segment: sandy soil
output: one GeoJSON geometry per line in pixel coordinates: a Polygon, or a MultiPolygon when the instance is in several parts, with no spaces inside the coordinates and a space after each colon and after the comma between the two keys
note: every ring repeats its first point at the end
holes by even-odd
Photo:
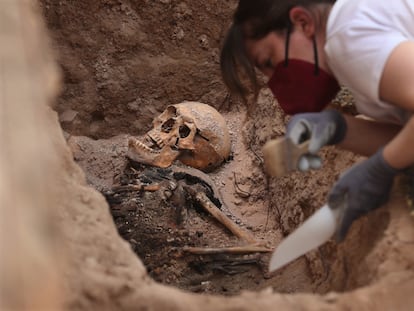
{"type": "MultiPolygon", "coordinates": [[[[115,196],[111,189],[127,176],[130,184],[139,177],[145,167],[138,167],[132,179],[128,161],[125,157],[128,135],[121,135],[109,139],[93,140],[86,137],[70,136],[69,142],[76,161],[84,169],[89,184],[107,196],[119,232],[132,246],[147,268],[149,273],[156,281],[192,291],[223,294],[236,294],[243,290],[258,290],[270,286],[280,292],[308,292],[325,293],[332,290],[344,291],[368,284],[370,280],[365,277],[371,269],[360,264],[360,260],[369,252],[385,229],[389,221],[386,213],[382,211],[371,217],[369,221],[374,223],[375,229],[362,227],[358,231],[368,231],[371,237],[366,242],[352,236],[340,247],[332,242],[308,254],[274,275],[269,275],[266,269],[270,254],[258,254],[239,256],[231,256],[224,254],[213,256],[195,256],[181,252],[185,246],[202,247],[225,247],[243,245],[243,241],[238,240],[213,219],[204,214],[192,203],[187,201],[185,220],[178,224],[174,213],[180,206],[175,201],[164,198],[164,189],[154,192],[144,192],[134,191],[115,196]],[[351,257],[348,253],[350,248],[356,249],[356,254],[351,257]],[[365,270],[364,275],[360,275],[361,268],[365,270]]],[[[269,92],[264,91],[252,118],[247,118],[243,110],[234,109],[224,114],[232,136],[232,157],[227,163],[209,175],[218,188],[235,222],[248,231],[263,245],[274,246],[323,204],[330,185],[341,171],[358,159],[355,155],[331,148],[324,151],[325,164],[323,170],[306,173],[297,172],[279,179],[268,179],[263,170],[260,148],[267,139],[283,134],[285,118],[277,108],[269,92]]]]}
{"type": "MultiPolygon", "coordinates": [[[[216,106],[227,121],[232,139],[232,157],[217,170],[208,174],[218,188],[235,223],[266,245],[274,246],[323,204],[327,191],[342,171],[362,158],[332,147],[323,151],[324,166],[321,170],[305,173],[296,172],[279,179],[267,179],[262,167],[261,148],[267,139],[283,135],[286,120],[267,90],[263,90],[254,110],[248,118],[237,100],[228,96],[218,74],[218,49],[236,1],[143,1],[109,0],[97,2],[41,0],[41,5],[61,70],[63,89],[53,110],[42,105],[53,102],[59,83],[44,84],[43,62],[53,63],[46,44],[35,44],[43,29],[38,23],[15,32],[16,36],[25,34],[26,53],[31,56],[28,71],[16,72],[33,84],[27,97],[16,106],[17,88],[10,88],[4,105],[9,117],[2,120],[4,145],[14,147],[0,159],[4,173],[0,183],[14,182],[2,198],[1,215],[16,221],[16,232],[26,227],[30,237],[39,238],[37,256],[44,260],[38,269],[27,269],[30,280],[45,278],[57,292],[51,300],[66,310],[267,310],[275,309],[295,310],[410,310],[413,302],[414,226],[407,200],[407,180],[397,179],[390,203],[354,223],[345,242],[338,245],[331,241],[270,276],[266,269],[269,254],[256,253],[246,256],[196,256],[181,251],[184,246],[212,247],[235,246],[244,244],[190,201],[185,201],[183,221],[177,221],[177,205],[160,191],[132,191],[115,196],[112,188],[126,179],[135,179],[149,167],[135,167],[133,174],[125,156],[128,136],[141,137],[151,126],[151,120],[168,105],[186,100],[196,100],[216,106]],[[36,217],[45,222],[55,240],[51,244],[41,227],[20,215],[32,215],[35,206],[44,208],[45,212],[36,217]],[[39,192],[19,187],[29,181],[38,187],[39,192]],[[23,154],[27,155],[37,163],[30,166],[23,154]],[[14,209],[3,209],[14,201],[14,209]],[[56,257],[64,262],[58,266],[56,257]]],[[[20,254],[21,265],[9,270],[0,260],[0,268],[11,278],[20,267],[32,267],[32,243],[13,243],[20,235],[10,235],[5,246],[11,250],[17,244],[27,251],[20,254]]],[[[37,20],[39,15],[25,2],[17,12],[27,12],[29,17],[20,20],[37,20]]],[[[14,303],[19,300],[19,282],[8,288],[14,303]]],[[[9,81],[13,63],[2,74],[5,81],[9,81]]],[[[21,295],[30,300],[21,286],[21,295]]],[[[10,52],[17,41],[10,41],[10,52]]],[[[43,292],[42,300],[51,299],[43,292]]]]}

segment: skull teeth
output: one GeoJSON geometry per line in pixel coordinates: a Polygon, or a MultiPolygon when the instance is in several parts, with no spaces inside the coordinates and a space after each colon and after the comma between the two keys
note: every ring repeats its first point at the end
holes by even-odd
{"type": "Polygon", "coordinates": [[[158,154],[159,152],[159,151],[152,149],[140,141],[135,139],[130,139],[129,142],[129,147],[132,147],[138,150],[135,151],[142,151],[145,153],[149,153],[158,154]]]}
{"type": "Polygon", "coordinates": [[[163,148],[165,145],[163,140],[160,136],[156,134],[152,134],[149,138],[150,139],[156,143],[156,144],[159,148],[163,148]]]}

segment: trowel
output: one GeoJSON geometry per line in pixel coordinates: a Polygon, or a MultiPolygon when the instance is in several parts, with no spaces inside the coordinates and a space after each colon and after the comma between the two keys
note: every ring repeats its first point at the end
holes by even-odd
{"type": "Polygon", "coordinates": [[[317,211],[298,228],[280,243],[272,255],[269,265],[269,272],[279,269],[297,258],[327,242],[335,233],[340,212],[339,213],[340,208],[332,209],[326,204],[317,211]]]}

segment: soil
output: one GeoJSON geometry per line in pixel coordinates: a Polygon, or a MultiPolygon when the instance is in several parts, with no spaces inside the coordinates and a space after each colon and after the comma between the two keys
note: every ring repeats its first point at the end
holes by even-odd
{"type": "MultiPolygon", "coordinates": [[[[405,200],[405,192],[398,182],[390,204],[354,222],[345,242],[338,244],[332,240],[271,275],[266,271],[270,253],[196,255],[185,252],[185,247],[218,248],[246,245],[245,241],[235,236],[203,210],[185,190],[186,185],[194,186],[194,178],[179,179],[167,169],[160,170],[130,162],[126,157],[128,137],[142,138],[151,127],[151,121],[169,105],[188,100],[203,102],[217,108],[226,120],[231,135],[232,151],[230,159],[208,175],[218,191],[213,191],[197,178],[195,184],[239,227],[253,236],[262,246],[273,247],[324,204],[327,192],[342,171],[363,158],[333,147],[325,148],[321,154],[324,164],[322,169],[305,173],[295,172],[280,178],[268,178],[264,172],[261,148],[268,139],[283,135],[287,120],[268,90],[263,89],[253,110],[248,115],[238,100],[230,96],[221,81],[219,70],[219,49],[237,1],[159,0],[48,1],[40,0],[42,12],[52,39],[63,79],[62,91],[54,108],[65,138],[63,143],[52,117],[48,113],[46,126],[55,136],[53,141],[63,164],[50,191],[53,195],[70,198],[57,203],[58,223],[67,255],[68,268],[63,272],[65,308],[74,310],[107,309],[186,309],[231,308],[243,310],[285,309],[353,309],[363,306],[375,309],[397,306],[408,309],[402,302],[412,290],[413,249],[412,244],[413,226],[405,200]],[[164,181],[158,190],[121,188],[136,183],[144,177],[153,178],[148,184],[164,181]],[[171,183],[182,185],[172,189],[167,187],[171,183]],[[204,295],[186,295],[187,291],[204,295]],[[234,296],[222,300],[216,296],[234,296]],[[296,294],[278,296],[274,293],[296,294]]],[[[336,104],[352,109],[352,99],[340,94],[336,104]]]]}
{"type": "Polygon", "coordinates": [[[58,56],[65,82],[57,107],[63,128],[74,135],[85,135],[92,138],[108,138],[122,133],[141,134],[150,128],[153,117],[163,111],[168,104],[174,104],[187,100],[196,100],[217,107],[224,104],[227,94],[219,75],[219,48],[230,20],[236,1],[152,1],[146,0],[62,1],[41,0],[46,19],[58,51],[58,56]]]}
{"type": "MultiPolygon", "coordinates": [[[[182,251],[186,247],[219,248],[245,245],[244,241],[237,238],[204,211],[191,199],[176,201],[165,195],[166,186],[156,191],[134,190],[118,192],[113,190],[115,186],[136,184],[140,179],[153,184],[162,179],[177,183],[168,169],[155,171],[149,167],[128,161],[126,154],[129,135],[120,135],[112,138],[95,140],[86,137],[70,136],[68,140],[76,161],[84,170],[89,184],[106,196],[116,225],[121,236],[130,243],[134,251],[144,263],[150,276],[156,281],[190,291],[228,295],[238,294],[243,290],[260,290],[269,286],[282,293],[304,292],[325,293],[332,290],[345,291],[368,284],[371,280],[365,277],[369,272],[369,267],[364,267],[358,263],[372,248],[387,226],[388,218],[385,212],[379,212],[364,221],[374,223],[375,230],[363,227],[358,229],[359,233],[369,230],[370,239],[366,241],[352,235],[342,247],[331,242],[299,259],[278,273],[270,275],[267,270],[270,253],[235,255],[224,254],[212,255],[193,255],[182,251]],[[356,249],[357,253],[349,257],[349,248],[356,249]],[[364,278],[358,273],[365,268],[364,278]],[[177,213],[181,219],[177,222],[177,213]]],[[[263,91],[251,118],[247,118],[244,110],[239,107],[223,113],[231,134],[232,148],[232,158],[215,171],[207,174],[219,190],[213,197],[222,197],[230,218],[244,230],[249,231],[258,242],[269,247],[276,245],[323,204],[327,191],[340,172],[360,158],[352,154],[329,147],[323,152],[324,164],[323,170],[304,173],[295,172],[279,179],[268,179],[263,170],[260,147],[270,138],[282,135],[287,118],[282,114],[268,91],[263,91]]],[[[182,190],[178,189],[172,190],[175,194],[182,190]]]]}

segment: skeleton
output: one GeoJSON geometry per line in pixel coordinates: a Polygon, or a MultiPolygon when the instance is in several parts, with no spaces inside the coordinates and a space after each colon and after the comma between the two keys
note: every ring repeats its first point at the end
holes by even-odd
{"type": "Polygon", "coordinates": [[[150,131],[146,133],[144,140],[140,141],[134,138],[130,138],[127,157],[136,162],[142,163],[164,168],[170,166],[176,159],[187,165],[207,172],[210,171],[218,166],[229,157],[231,145],[229,133],[224,119],[218,111],[209,105],[197,102],[184,102],[177,104],[168,106],[164,112],[153,120],[153,127],[150,131]]]}
{"type": "Polygon", "coordinates": [[[189,253],[199,255],[233,254],[234,255],[258,253],[266,253],[274,251],[262,242],[256,239],[252,233],[238,225],[237,219],[230,211],[235,209],[231,202],[225,202],[219,190],[210,177],[206,174],[195,168],[172,165],[168,169],[149,167],[140,172],[136,170],[131,166],[127,169],[131,172],[126,174],[127,178],[127,184],[118,185],[113,187],[111,191],[105,194],[108,201],[117,204],[117,197],[123,197],[122,193],[135,192],[141,193],[145,191],[152,192],[158,191],[163,200],[170,202],[175,209],[174,218],[175,223],[178,227],[182,224],[187,216],[185,206],[192,206],[191,202],[196,202],[206,211],[233,234],[243,241],[242,245],[237,246],[213,248],[205,247],[193,247],[187,246],[182,249],[183,253],[189,253]]]}
{"type": "MultiPolygon", "coordinates": [[[[168,106],[164,112],[153,120],[153,128],[145,136],[143,142],[131,137],[129,141],[129,147],[127,155],[133,161],[163,168],[170,167],[173,173],[188,175],[193,179],[201,180],[210,187],[216,196],[222,201],[220,194],[208,176],[198,170],[209,171],[216,167],[230,156],[230,138],[224,118],[211,106],[197,102],[186,102],[168,106]],[[193,168],[183,168],[172,165],[176,159],[193,168]]],[[[173,200],[178,201],[177,206],[182,206],[186,203],[180,201],[189,196],[196,201],[209,213],[230,231],[247,244],[241,246],[225,248],[208,248],[184,247],[183,252],[202,255],[226,253],[235,254],[268,252],[272,250],[257,241],[251,233],[241,228],[208,198],[202,187],[197,184],[189,185],[180,183],[180,187],[176,187],[172,196],[173,200]],[[186,196],[178,194],[174,193],[184,191],[186,196]]],[[[120,186],[113,189],[115,191],[155,191],[162,190],[164,186],[160,184],[148,185],[141,184],[137,185],[120,186]]]]}

